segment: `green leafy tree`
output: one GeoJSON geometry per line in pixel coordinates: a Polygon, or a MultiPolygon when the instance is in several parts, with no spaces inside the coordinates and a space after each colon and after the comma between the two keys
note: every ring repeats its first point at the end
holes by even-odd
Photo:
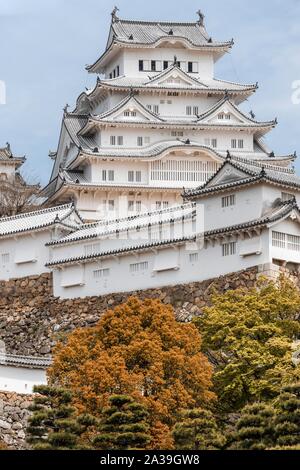
{"type": "Polygon", "coordinates": [[[86,448],[88,445],[83,438],[84,435],[90,427],[94,426],[96,421],[92,416],[86,415],[76,416],[75,410],[72,406],[72,394],[65,389],[46,386],[38,386],[34,388],[34,392],[38,394],[35,398],[33,403],[29,409],[34,413],[29,419],[29,425],[27,429],[28,441],[35,450],[62,450],[67,449],[72,450],[86,448]]]}
{"type": "Polygon", "coordinates": [[[223,448],[226,442],[226,439],[219,429],[215,419],[213,415],[210,411],[202,409],[195,409],[182,412],[182,420],[177,423],[176,424],[173,429],[173,436],[176,450],[219,450],[223,448]]]}
{"type": "Polygon", "coordinates": [[[276,440],[276,449],[284,448],[284,450],[293,449],[300,450],[300,383],[289,385],[284,387],[276,403],[277,413],[274,422],[274,433],[276,440]]]}
{"type": "Polygon", "coordinates": [[[265,450],[274,444],[273,419],[275,411],[273,407],[264,403],[256,403],[254,404],[248,405],[243,409],[240,417],[236,424],[236,428],[232,435],[232,437],[229,433],[228,440],[232,440],[230,448],[238,450],[265,450]]]}
{"type": "Polygon", "coordinates": [[[213,294],[212,299],[212,306],[205,308],[203,315],[195,320],[201,334],[203,342],[203,350],[214,365],[215,371],[213,380],[214,384],[214,389],[219,398],[219,409],[223,412],[230,412],[239,410],[248,403],[272,399],[278,394],[283,383],[298,380],[300,369],[291,362],[291,349],[292,341],[300,335],[299,313],[300,309],[300,294],[298,289],[284,277],[277,283],[262,281],[257,288],[250,289],[242,288],[222,294],[213,294]]]}
{"type": "Polygon", "coordinates": [[[150,427],[147,421],[149,414],[145,406],[134,401],[132,397],[124,395],[115,395],[110,397],[109,402],[109,406],[103,410],[103,417],[98,428],[99,434],[95,437],[94,442],[95,447],[102,450],[113,449],[121,450],[144,449],[151,442],[151,436],[149,432],[150,427]]]}

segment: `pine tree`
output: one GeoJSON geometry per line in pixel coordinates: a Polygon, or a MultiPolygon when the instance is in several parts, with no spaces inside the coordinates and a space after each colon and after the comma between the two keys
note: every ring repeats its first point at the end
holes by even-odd
{"type": "Polygon", "coordinates": [[[291,450],[300,449],[300,383],[297,383],[284,387],[277,402],[277,411],[274,422],[274,432],[276,440],[276,449],[282,449],[286,450],[291,449],[291,450]]]}
{"type": "Polygon", "coordinates": [[[149,432],[149,426],[146,421],[148,413],[144,405],[136,402],[130,396],[122,395],[112,395],[109,400],[110,405],[103,410],[103,417],[98,429],[99,435],[95,437],[94,442],[95,448],[103,450],[111,449],[123,450],[144,449],[151,440],[149,432]]]}
{"type": "Polygon", "coordinates": [[[79,449],[89,447],[80,439],[89,427],[95,425],[95,420],[92,416],[86,415],[77,416],[75,410],[72,406],[72,396],[70,392],[64,389],[46,386],[38,386],[34,388],[34,392],[38,394],[35,398],[33,404],[29,409],[34,413],[29,419],[29,425],[27,429],[28,436],[27,441],[36,450],[50,450],[79,449]]]}
{"type": "Polygon", "coordinates": [[[182,420],[175,425],[173,429],[173,436],[175,444],[175,448],[179,450],[219,450],[224,447],[226,440],[225,438],[219,430],[215,418],[211,412],[203,409],[192,409],[194,410],[184,411],[182,415],[182,420]]]}
{"type": "Polygon", "coordinates": [[[257,403],[255,404],[245,406],[241,413],[240,419],[236,422],[236,428],[232,436],[232,442],[230,449],[243,450],[265,450],[272,446],[274,441],[273,426],[274,409],[273,407],[263,403],[257,403]]]}

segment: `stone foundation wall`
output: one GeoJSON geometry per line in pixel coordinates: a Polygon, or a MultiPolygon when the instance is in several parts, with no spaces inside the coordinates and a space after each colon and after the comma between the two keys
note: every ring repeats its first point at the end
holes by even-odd
{"type": "Polygon", "coordinates": [[[52,278],[50,274],[46,274],[36,277],[0,282],[0,340],[4,341],[7,353],[13,354],[43,356],[49,355],[54,344],[66,333],[78,327],[84,327],[94,325],[108,308],[112,308],[125,301],[131,295],[137,295],[142,298],[148,297],[161,299],[164,303],[173,305],[178,321],[188,321],[195,315],[199,315],[203,307],[208,303],[212,288],[216,288],[220,292],[242,286],[250,287],[255,285],[258,269],[254,268],[245,271],[225,276],[214,280],[184,285],[180,285],[129,293],[112,294],[105,296],[71,300],[61,300],[52,296],[52,278]]]}
{"type": "Polygon", "coordinates": [[[25,434],[28,418],[30,414],[28,408],[32,401],[32,397],[27,395],[19,395],[14,393],[0,392],[0,440],[4,442],[9,448],[22,450],[27,448],[25,434]]]}

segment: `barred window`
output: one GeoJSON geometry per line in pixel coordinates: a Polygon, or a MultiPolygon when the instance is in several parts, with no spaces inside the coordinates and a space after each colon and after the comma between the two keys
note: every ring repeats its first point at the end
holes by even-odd
{"type": "Polygon", "coordinates": [[[232,206],[234,206],[236,203],[236,196],[233,194],[228,196],[222,197],[222,208],[226,208],[232,206]]]}
{"type": "Polygon", "coordinates": [[[300,251],[300,237],[298,236],[291,235],[287,235],[287,246],[288,250],[296,251],[300,251]]]}
{"type": "Polygon", "coordinates": [[[101,269],[93,271],[93,277],[96,279],[106,278],[109,277],[110,273],[110,269],[101,269]]]}
{"type": "Polygon", "coordinates": [[[272,245],[273,247],[282,248],[286,248],[286,234],[281,232],[273,231],[272,234],[272,245]]]}
{"type": "Polygon", "coordinates": [[[192,263],[197,262],[199,258],[199,254],[197,253],[193,253],[189,254],[189,262],[192,263]]]}
{"type": "Polygon", "coordinates": [[[283,202],[286,202],[291,200],[295,197],[294,194],[283,192],[281,194],[281,198],[283,202]]]}
{"type": "Polygon", "coordinates": [[[2,264],[6,264],[9,263],[10,258],[10,254],[8,253],[3,253],[1,256],[2,264]]]}
{"type": "Polygon", "coordinates": [[[231,256],[236,254],[236,242],[231,242],[223,244],[222,245],[222,255],[223,257],[227,256],[231,256]]]}
{"type": "Polygon", "coordinates": [[[148,270],[148,262],[142,262],[138,263],[130,264],[130,271],[131,273],[135,273],[148,270]]]}

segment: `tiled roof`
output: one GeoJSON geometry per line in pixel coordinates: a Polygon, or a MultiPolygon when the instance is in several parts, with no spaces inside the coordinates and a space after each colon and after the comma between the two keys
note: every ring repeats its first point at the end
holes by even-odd
{"type": "Polygon", "coordinates": [[[139,44],[146,44],[151,45],[163,38],[170,37],[182,38],[186,40],[193,46],[214,46],[218,45],[231,44],[231,42],[221,43],[214,41],[210,42],[210,38],[207,33],[204,27],[195,22],[195,23],[158,22],[126,20],[117,18],[115,22],[113,22],[112,26],[115,40],[119,42],[130,44],[134,43],[139,44]]]}
{"type": "Polygon", "coordinates": [[[168,240],[158,241],[151,242],[128,247],[124,247],[117,249],[97,253],[90,255],[84,255],[76,257],[57,260],[52,261],[45,266],[49,267],[53,267],[58,266],[64,264],[70,264],[82,261],[88,261],[105,257],[108,257],[112,255],[125,254],[132,252],[137,252],[142,251],[153,248],[156,248],[169,245],[180,244],[195,241],[195,237],[183,237],[181,238],[176,238],[168,240]]]}
{"type": "Polygon", "coordinates": [[[175,39],[184,41],[188,47],[195,49],[226,51],[233,46],[233,40],[229,41],[221,42],[214,41],[207,33],[206,28],[197,22],[191,23],[161,22],[134,21],[130,20],[121,20],[116,17],[112,23],[108,40],[105,52],[94,64],[86,67],[89,72],[96,72],[101,62],[111,51],[115,44],[122,45],[126,47],[136,47],[140,46],[149,47],[154,47],[159,45],[160,41],[167,39],[175,39]]]}
{"type": "MultiPolygon", "coordinates": [[[[107,257],[118,255],[127,254],[131,252],[137,252],[142,251],[156,247],[162,247],[174,244],[180,244],[187,242],[196,241],[197,237],[193,236],[194,237],[185,237],[178,239],[171,239],[146,243],[128,247],[124,247],[117,249],[96,253],[91,255],[85,255],[54,260],[47,264],[48,267],[57,267],[61,265],[79,262],[87,262],[107,257]]],[[[294,200],[285,203],[282,203],[277,207],[272,208],[266,213],[260,217],[251,221],[244,223],[212,230],[206,232],[202,235],[207,239],[219,235],[228,234],[242,230],[246,230],[257,227],[262,227],[280,220],[289,215],[295,209],[300,215],[298,206],[294,200]]]]}
{"type": "Polygon", "coordinates": [[[11,148],[9,144],[7,144],[6,147],[0,148],[0,161],[11,163],[17,163],[21,164],[25,162],[27,158],[23,157],[18,157],[14,156],[11,150],[11,148]]]}
{"type": "MultiPolygon", "coordinates": [[[[65,205],[49,208],[32,212],[21,214],[15,216],[3,218],[0,219],[0,237],[35,230],[37,230],[48,227],[56,223],[64,224],[65,219],[75,211],[73,204],[65,205]]],[[[72,229],[76,228],[75,223],[72,229]]]]}
{"type": "Polygon", "coordinates": [[[46,369],[50,366],[52,361],[51,357],[42,357],[24,356],[8,354],[0,353],[0,365],[26,368],[35,369],[46,369]]]}
{"type": "Polygon", "coordinates": [[[186,204],[152,212],[148,213],[143,213],[121,219],[117,219],[89,224],[84,225],[77,231],[61,239],[49,243],[48,246],[54,246],[64,244],[68,244],[82,240],[96,238],[118,232],[121,232],[134,229],[138,227],[143,227],[151,225],[156,225],[160,223],[165,223],[181,219],[183,217],[187,218],[192,216],[195,209],[195,203],[190,204],[186,204]]]}
{"type": "MultiPolygon", "coordinates": [[[[154,81],[149,78],[147,81],[144,77],[137,78],[131,77],[121,76],[113,79],[104,79],[99,82],[100,87],[102,86],[114,88],[119,88],[148,89],[171,89],[175,88],[187,90],[191,89],[193,92],[202,90],[208,92],[215,91],[219,91],[223,92],[227,90],[230,92],[242,92],[251,90],[252,91],[256,89],[256,85],[250,84],[246,85],[215,79],[201,79],[201,82],[194,77],[195,85],[193,86],[185,85],[183,84],[169,83],[165,85],[161,84],[151,83],[154,81]]],[[[88,94],[89,95],[93,94],[95,90],[91,90],[88,94]]]]}
{"type": "Polygon", "coordinates": [[[229,233],[237,231],[244,229],[253,228],[270,224],[280,220],[290,214],[295,209],[299,214],[299,208],[295,200],[290,200],[292,201],[282,202],[277,206],[270,209],[264,214],[261,217],[251,221],[240,224],[235,225],[224,228],[216,229],[209,231],[205,232],[205,237],[208,238],[215,235],[229,233]]]}
{"type": "Polygon", "coordinates": [[[226,189],[229,189],[246,184],[262,181],[267,181],[290,187],[300,188],[300,178],[295,174],[294,170],[290,170],[286,168],[274,167],[273,169],[270,165],[266,166],[262,163],[248,161],[247,163],[240,161],[234,157],[229,160],[227,159],[219,169],[216,174],[211,177],[204,185],[193,190],[187,191],[183,194],[185,199],[192,199],[198,196],[226,189]],[[223,183],[218,183],[218,180],[214,185],[213,181],[226,165],[229,165],[238,170],[240,170],[245,173],[245,178],[240,178],[223,183]]]}
{"type": "MultiPolygon", "coordinates": [[[[277,120],[270,121],[264,122],[260,122],[252,118],[244,113],[232,102],[228,96],[222,99],[214,105],[206,110],[205,112],[200,115],[198,119],[198,123],[200,123],[205,119],[212,115],[216,112],[226,103],[231,107],[243,118],[251,125],[256,126],[256,125],[261,126],[273,126],[277,124],[277,120]]],[[[239,125],[235,123],[234,127],[239,127],[239,125]]]]}

